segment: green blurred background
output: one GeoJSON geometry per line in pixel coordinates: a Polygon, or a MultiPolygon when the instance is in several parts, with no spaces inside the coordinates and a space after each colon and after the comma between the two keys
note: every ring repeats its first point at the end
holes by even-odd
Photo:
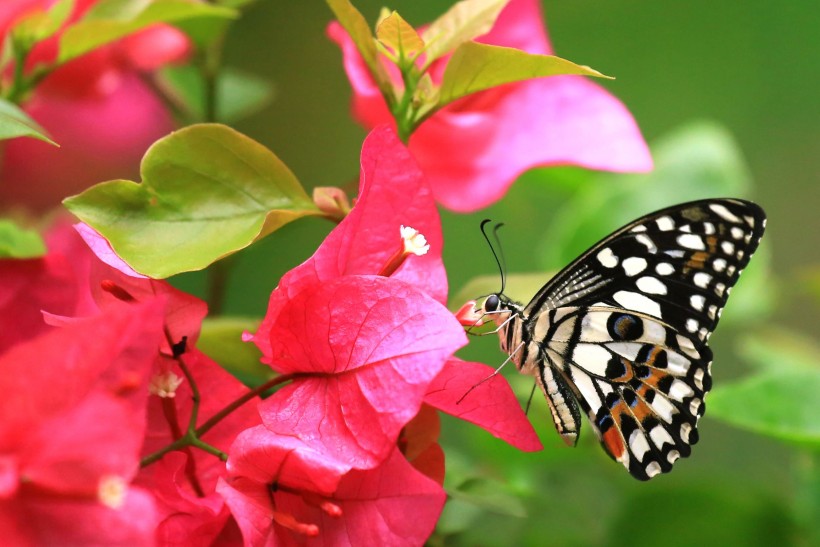
{"type": "MultiPolygon", "coordinates": [[[[756,199],[769,213],[768,231],[759,258],[738,286],[716,337],[714,374],[718,387],[794,359],[817,368],[815,347],[797,353],[796,347],[816,341],[820,306],[817,299],[820,220],[820,146],[818,90],[820,83],[819,5],[816,0],[651,2],[600,0],[544,1],[550,37],[558,55],[618,77],[603,84],[630,108],[656,154],[660,172],[650,177],[598,175],[575,169],[539,170],[523,176],[500,204],[474,215],[443,214],[446,246],[444,255],[453,296],[474,276],[498,274],[476,226],[486,215],[507,223],[503,237],[510,272],[548,272],[621,223],[661,205],[712,195],[730,194],[756,199]]],[[[577,449],[565,448],[549,422],[545,403],[536,395],[530,415],[546,447],[541,453],[523,454],[466,424],[445,422],[442,439],[448,459],[448,487],[454,494],[431,544],[464,545],[809,545],[820,543],[820,458],[815,447],[797,446],[738,429],[707,415],[701,423],[701,440],[690,459],[677,464],[674,473],[640,484],[602,453],[588,427],[577,449]]],[[[350,93],[338,50],[323,34],[332,14],[323,2],[258,1],[233,27],[226,45],[226,64],[268,78],[275,86],[275,99],[263,112],[234,125],[278,154],[306,186],[349,185],[357,179],[358,157],[365,131],[354,123],[349,112],[350,93]]],[[[262,316],[269,293],[281,274],[310,255],[331,227],[325,220],[309,219],[294,223],[238,255],[229,285],[228,314],[262,316]]],[[[390,5],[416,26],[435,18],[453,2],[428,0],[397,0],[390,5]]],[[[463,357],[495,365],[504,360],[494,339],[474,339],[463,357]]],[[[354,2],[372,23],[383,4],[372,0],[354,2]]],[[[203,294],[204,276],[193,273],[180,281],[187,288],[203,294]]],[[[524,400],[532,381],[505,370],[524,400]]],[[[759,405],[766,392],[748,400],[749,408],[759,405]]],[[[820,408],[820,392],[808,405],[820,408]]],[[[818,411],[805,419],[817,425],[818,411]]]]}

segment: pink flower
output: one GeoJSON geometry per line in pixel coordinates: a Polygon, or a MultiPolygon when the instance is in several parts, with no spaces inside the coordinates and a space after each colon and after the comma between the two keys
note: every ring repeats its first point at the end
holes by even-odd
{"type": "MultiPolygon", "coordinates": [[[[39,85],[30,98],[22,105],[24,110],[46,129],[61,147],[57,148],[38,140],[23,138],[10,140],[4,145],[0,202],[7,206],[14,204],[41,210],[57,205],[65,197],[103,180],[135,176],[138,172],[139,161],[148,146],[173,128],[172,118],[162,102],[141,78],[141,72],[155,70],[164,64],[182,59],[189,50],[188,40],[181,32],[168,26],[156,26],[92,52],[57,69],[39,85]]],[[[41,9],[53,3],[46,0],[14,0],[0,9],[0,40],[4,37],[15,21],[35,8],[41,9]]],[[[56,54],[56,37],[36,46],[28,64],[52,60],[56,54]]],[[[96,0],[80,0],[71,19],[76,21],[96,0]]]]}
{"type": "MultiPolygon", "coordinates": [[[[192,407],[191,387],[180,368],[172,347],[186,339],[185,350],[178,358],[184,362],[202,394],[199,410],[199,425],[249,390],[195,347],[201,323],[207,311],[205,303],[170,286],[167,282],[149,279],[137,274],[117,258],[105,240],[87,226],[62,224],[55,227],[47,236],[48,254],[40,259],[28,261],[0,260],[0,273],[8,283],[0,287],[0,312],[0,327],[9,327],[10,336],[0,330],[0,350],[54,328],[48,325],[57,325],[67,329],[118,310],[141,306],[158,298],[164,301],[158,323],[163,336],[153,341],[146,338],[143,342],[150,356],[149,368],[140,373],[145,379],[144,390],[132,390],[127,399],[140,411],[138,454],[144,457],[176,440],[187,430],[192,407]]],[[[178,543],[210,543],[236,527],[223,500],[215,491],[217,479],[225,472],[225,465],[218,457],[198,449],[190,448],[180,452],[173,452],[139,472],[134,482],[156,498],[152,511],[157,540],[178,543]]],[[[249,402],[226,417],[202,437],[203,441],[225,452],[241,430],[261,423],[254,402],[249,402]]]]}
{"type": "Polygon", "coordinates": [[[419,545],[423,543],[432,531],[445,501],[445,492],[439,485],[414,469],[396,449],[392,450],[378,467],[363,471],[352,469],[323,450],[292,437],[273,434],[263,426],[246,431],[240,436],[232,449],[228,465],[230,477],[220,483],[218,490],[225,498],[242,530],[246,545],[255,546],[290,545],[419,545]]]}
{"type": "Polygon", "coordinates": [[[156,299],[141,305],[127,306],[42,334],[10,348],[0,356],[0,388],[4,394],[0,404],[0,534],[6,543],[18,545],[51,544],[152,544],[157,517],[153,499],[146,490],[129,485],[137,471],[145,424],[144,416],[148,374],[161,333],[163,300],[156,299]]]}
{"type": "Polygon", "coordinates": [[[307,261],[284,276],[271,297],[268,312],[254,339],[268,363],[280,373],[295,375],[293,381],[259,405],[263,421],[268,430],[284,435],[294,435],[363,470],[380,464],[393,449],[402,427],[417,414],[428,387],[452,353],[467,341],[457,321],[441,302],[446,295],[446,278],[440,254],[442,240],[438,217],[430,192],[409,155],[389,127],[373,131],[363,144],[361,192],[356,206],[307,261]],[[425,253],[427,244],[437,251],[425,253]]]}
{"type": "MultiPolygon", "coordinates": [[[[633,118],[619,101],[599,86],[584,78],[573,76],[557,76],[511,84],[472,95],[445,107],[420,126],[410,139],[409,147],[431,184],[437,201],[453,211],[467,212],[483,208],[500,199],[519,175],[534,166],[576,165],[592,169],[626,172],[651,170],[652,162],[647,147],[633,118]]],[[[515,48],[536,54],[552,54],[545,32],[538,0],[512,0],[502,12],[492,30],[478,41],[515,48]]],[[[353,111],[357,119],[368,128],[387,123],[394,123],[380,93],[350,38],[339,25],[334,23],[328,28],[329,36],[342,47],[345,69],[353,87],[353,111]]],[[[439,83],[447,58],[435,62],[430,71],[434,80],[439,83]]]]}

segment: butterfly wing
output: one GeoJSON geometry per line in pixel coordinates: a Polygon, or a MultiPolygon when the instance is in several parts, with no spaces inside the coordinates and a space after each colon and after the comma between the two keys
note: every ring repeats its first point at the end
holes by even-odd
{"type": "Polygon", "coordinates": [[[536,294],[524,310],[527,317],[535,317],[546,310],[569,306],[610,305],[650,315],[703,342],[715,328],[732,286],[758,246],[765,227],[765,215],[760,207],[748,201],[732,199],[712,199],[681,204],[642,217],[623,227],[596,244],[560,272],[536,294]]]}
{"type": "Polygon", "coordinates": [[[765,214],[757,205],[741,200],[719,199],[693,202],[671,207],[640,218],[608,236],[579,257],[539,291],[524,310],[532,325],[528,336],[543,348],[545,361],[558,373],[590,420],[605,450],[635,477],[644,480],[671,469],[677,458],[688,456],[698,438],[696,425],[704,410],[703,398],[711,387],[710,364],[713,356],[706,342],[716,326],[731,289],[757,247],[765,226],[765,214]]]}

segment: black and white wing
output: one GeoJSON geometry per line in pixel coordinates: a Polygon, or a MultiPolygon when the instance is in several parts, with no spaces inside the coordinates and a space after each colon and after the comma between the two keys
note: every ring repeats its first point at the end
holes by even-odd
{"type": "Polygon", "coordinates": [[[529,338],[540,342],[545,361],[561,377],[554,380],[564,391],[568,388],[593,425],[605,450],[635,477],[644,480],[671,469],[676,459],[687,456],[698,439],[696,425],[705,408],[703,400],[711,385],[710,369],[712,354],[706,342],[716,326],[731,289],[759,244],[766,223],[763,209],[750,202],[733,199],[711,199],[677,205],[643,217],[623,227],[589,249],[542,288],[524,309],[530,324],[529,338]]]}

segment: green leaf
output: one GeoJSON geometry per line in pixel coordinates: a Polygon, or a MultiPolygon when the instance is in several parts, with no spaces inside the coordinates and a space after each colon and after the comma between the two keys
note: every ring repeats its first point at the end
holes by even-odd
{"type": "Polygon", "coordinates": [[[40,126],[22,110],[14,104],[0,98],[0,140],[21,137],[30,137],[35,138],[56,146],[59,146],[47,136],[46,131],[40,126]]]}
{"type": "Polygon", "coordinates": [[[424,47],[425,44],[414,28],[405,21],[397,12],[394,11],[378,24],[376,31],[376,37],[383,45],[391,49],[399,60],[413,60],[424,47]]]}
{"type": "Polygon", "coordinates": [[[92,50],[156,23],[182,23],[186,21],[204,19],[229,20],[237,17],[236,11],[226,8],[188,0],[155,0],[150,2],[131,0],[110,0],[97,6],[95,10],[76,24],[69,27],[60,38],[58,58],[57,62],[61,64],[84,54],[92,50]]]}
{"type": "Polygon", "coordinates": [[[497,514],[521,518],[527,517],[527,512],[522,502],[515,493],[510,491],[510,487],[498,481],[482,477],[473,477],[454,488],[448,489],[448,495],[453,499],[458,500],[497,514]]]}
{"type": "Polygon", "coordinates": [[[820,362],[820,347],[814,339],[787,330],[770,327],[742,337],[740,342],[737,346],[738,354],[761,372],[774,372],[782,370],[789,370],[796,371],[815,368],[820,362]]]}
{"type": "Polygon", "coordinates": [[[736,142],[724,128],[710,122],[699,122],[684,126],[651,146],[656,169],[648,174],[628,175],[607,173],[598,175],[583,185],[554,218],[546,238],[540,246],[544,266],[551,268],[562,267],[608,233],[640,216],[673,204],[710,197],[741,197],[749,194],[752,185],[749,173],[736,142]]]}
{"type": "MultiPolygon", "coordinates": [[[[217,81],[217,119],[224,123],[230,123],[254,114],[270,103],[274,96],[274,87],[270,82],[254,75],[231,67],[226,67],[220,70],[217,81]]],[[[205,84],[198,69],[190,65],[165,67],[161,72],[162,84],[169,89],[169,93],[177,100],[192,119],[201,120],[205,118],[205,84]]]]}
{"type": "Polygon", "coordinates": [[[768,371],[731,384],[716,387],[709,396],[707,406],[710,416],[742,428],[785,441],[820,449],[820,405],[817,400],[820,389],[820,369],[814,361],[813,366],[802,369],[785,369],[768,371]]]}
{"type": "Polygon", "coordinates": [[[26,230],[18,226],[10,220],[0,219],[0,258],[28,259],[42,256],[46,254],[46,247],[40,235],[35,230],[26,230]]]}
{"type": "Polygon", "coordinates": [[[379,61],[375,39],[365,18],[352,4],[349,0],[325,0],[341,25],[350,36],[371,73],[379,88],[386,97],[393,97],[393,90],[389,78],[379,61]]]}
{"type": "Polygon", "coordinates": [[[439,107],[470,94],[509,83],[535,78],[559,75],[580,75],[610,78],[595,70],[555,56],[531,54],[517,49],[471,42],[467,42],[457,49],[447,64],[441,86],[439,107]]]}
{"type": "Polygon", "coordinates": [[[260,144],[228,127],[216,124],[202,124],[188,127],[159,140],[149,148],[141,164],[142,184],[121,180],[102,183],[64,201],[69,210],[104,236],[118,255],[137,271],[154,278],[163,278],[182,272],[202,269],[217,260],[238,251],[301,216],[321,214],[290,171],[277,156],[260,144]]]}
{"type": "Polygon", "coordinates": [[[475,38],[483,35],[490,31],[500,13],[510,0],[462,0],[454,5],[445,13],[428,26],[422,34],[423,41],[427,44],[426,55],[426,65],[428,66],[435,60],[475,38]]]}
{"type": "Polygon", "coordinates": [[[200,336],[197,342],[197,347],[237,378],[248,386],[255,387],[262,384],[271,378],[274,374],[273,370],[268,366],[260,362],[261,353],[254,343],[241,341],[243,332],[255,332],[261,320],[241,317],[219,317],[217,318],[206,318],[203,322],[200,336]]]}

